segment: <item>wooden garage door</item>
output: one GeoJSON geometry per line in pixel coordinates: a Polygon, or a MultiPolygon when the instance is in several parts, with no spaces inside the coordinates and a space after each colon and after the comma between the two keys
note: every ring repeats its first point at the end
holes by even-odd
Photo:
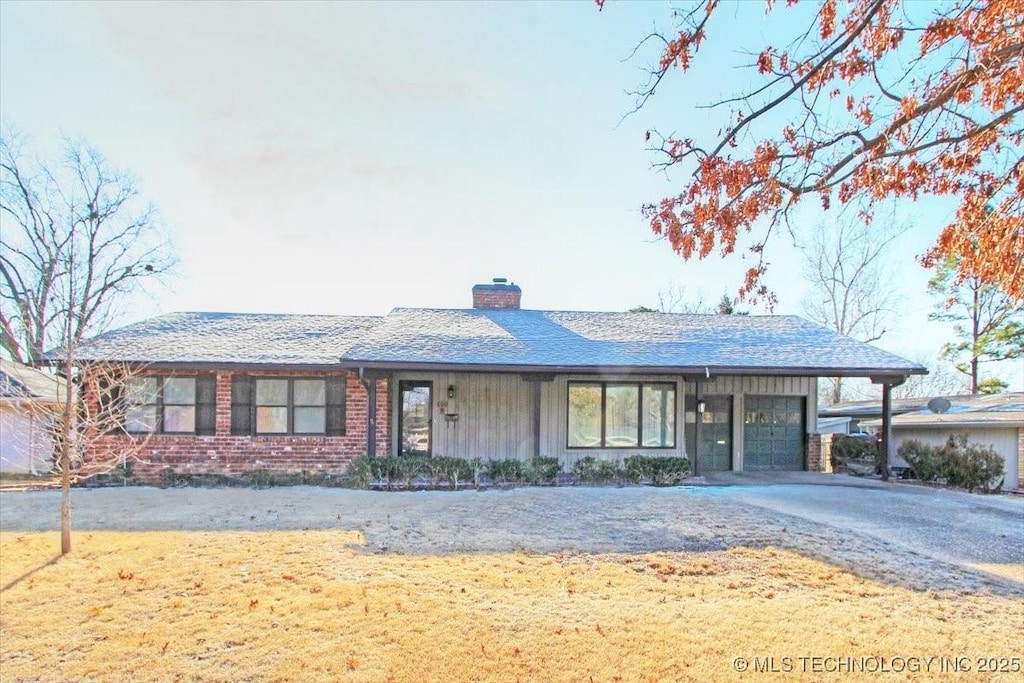
{"type": "Polygon", "coordinates": [[[804,398],[788,396],[746,396],[744,400],[745,421],[744,428],[744,471],[788,471],[804,469],[804,398]]]}

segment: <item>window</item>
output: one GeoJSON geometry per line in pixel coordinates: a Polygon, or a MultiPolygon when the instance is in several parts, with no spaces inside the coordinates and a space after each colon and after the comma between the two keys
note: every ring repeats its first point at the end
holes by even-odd
{"type": "Polygon", "coordinates": [[[131,433],[152,433],[209,435],[215,432],[215,378],[211,376],[193,377],[175,377],[142,376],[128,378],[125,384],[124,419],[124,430],[131,433]]]}
{"type": "Polygon", "coordinates": [[[317,378],[269,378],[235,375],[232,379],[232,433],[264,435],[344,435],[345,377],[317,378]]]}
{"type": "Polygon", "coordinates": [[[568,386],[568,428],[567,447],[572,448],[675,448],[675,385],[670,383],[578,382],[570,382],[568,386]]]}

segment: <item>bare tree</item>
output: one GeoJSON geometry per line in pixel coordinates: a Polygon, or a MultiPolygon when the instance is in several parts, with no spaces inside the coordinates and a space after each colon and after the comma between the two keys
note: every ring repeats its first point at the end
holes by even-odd
{"type": "MultiPolygon", "coordinates": [[[[116,315],[118,305],[143,282],[164,274],[175,264],[166,241],[159,231],[154,207],[141,199],[132,176],[111,168],[101,153],[80,143],[65,140],[61,162],[52,164],[26,158],[23,152],[24,137],[6,129],[0,139],[0,346],[15,360],[34,364],[44,360],[57,364],[67,380],[60,403],[60,416],[53,422],[56,460],[61,476],[61,554],[71,552],[70,485],[75,478],[102,470],[104,463],[90,458],[92,444],[115,427],[109,423],[113,414],[101,394],[124,382],[126,370],[110,371],[102,365],[92,365],[87,374],[77,375],[79,347],[85,336],[102,332],[116,315]],[[94,396],[79,391],[96,386],[94,396]]],[[[124,461],[127,452],[114,457],[124,461]]]]}
{"type": "MultiPolygon", "coordinates": [[[[839,334],[867,343],[881,339],[894,314],[900,298],[897,289],[886,275],[887,265],[886,255],[892,243],[908,229],[902,226],[868,227],[859,221],[841,221],[833,228],[819,226],[799,248],[805,257],[803,278],[813,286],[803,302],[804,313],[812,320],[839,334]]],[[[827,393],[823,397],[828,404],[843,401],[843,377],[826,378],[827,393]]]]}
{"type": "Polygon", "coordinates": [[[118,306],[143,283],[167,273],[175,261],[159,228],[154,207],[140,197],[133,177],[111,167],[99,152],[81,143],[64,140],[62,160],[53,164],[24,155],[25,137],[9,129],[0,134],[0,347],[16,361],[33,364],[51,347],[72,345],[87,335],[101,332],[118,313],[118,306]]]}
{"type": "Polygon", "coordinates": [[[910,375],[903,384],[892,388],[892,399],[917,398],[958,395],[964,393],[967,389],[966,381],[961,375],[957,374],[951,366],[940,358],[932,359],[922,356],[910,359],[923,366],[928,367],[929,371],[928,375],[910,375]]]}
{"type": "Polygon", "coordinates": [[[708,302],[708,298],[702,290],[697,290],[694,296],[689,295],[685,286],[671,281],[666,287],[658,291],[658,308],[656,309],[641,305],[630,309],[630,312],[653,312],[687,314],[724,314],[747,315],[748,311],[736,310],[734,300],[725,293],[714,306],[708,302]]]}
{"type": "Polygon", "coordinates": [[[36,422],[42,425],[49,440],[54,446],[54,468],[60,475],[62,493],[60,510],[61,532],[61,555],[71,552],[71,514],[70,485],[85,479],[109,473],[119,468],[126,477],[131,463],[139,461],[148,443],[148,434],[135,435],[131,438],[122,438],[126,428],[129,388],[134,378],[142,376],[143,367],[111,362],[93,362],[76,368],[74,344],[63,347],[59,364],[66,381],[54,383],[56,394],[50,401],[31,404],[38,413],[36,422]]]}

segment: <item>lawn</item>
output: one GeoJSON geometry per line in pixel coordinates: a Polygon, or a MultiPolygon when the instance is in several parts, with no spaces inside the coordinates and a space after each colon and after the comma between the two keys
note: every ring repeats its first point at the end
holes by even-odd
{"type": "Polygon", "coordinates": [[[917,592],[862,579],[825,564],[784,551],[739,549],[703,554],[589,555],[528,554],[421,556],[365,554],[357,532],[79,532],[73,555],[54,561],[59,538],[53,533],[0,532],[0,679],[6,683],[25,680],[186,681],[596,681],[871,680],[1020,680],[1024,603],[1020,597],[917,592]],[[1006,674],[978,673],[979,666],[994,665],[1006,674]],[[850,666],[872,672],[848,675],[850,666]]]}

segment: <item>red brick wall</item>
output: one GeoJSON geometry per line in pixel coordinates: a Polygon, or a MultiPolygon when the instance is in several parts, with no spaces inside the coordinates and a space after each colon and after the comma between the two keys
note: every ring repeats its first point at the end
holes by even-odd
{"type": "Polygon", "coordinates": [[[474,288],[472,292],[473,300],[473,308],[478,309],[519,309],[521,301],[521,292],[517,289],[508,289],[501,291],[474,288]]]}
{"type": "Polygon", "coordinates": [[[806,470],[813,472],[818,472],[822,471],[822,450],[821,435],[814,433],[810,433],[807,437],[806,470]]]}
{"type": "MultiPolygon", "coordinates": [[[[170,435],[156,434],[143,436],[111,435],[94,438],[92,458],[108,458],[118,453],[128,453],[133,461],[133,476],[141,482],[159,483],[162,471],[169,469],[180,473],[238,475],[257,470],[284,472],[310,471],[339,474],[343,473],[351,459],[366,452],[367,393],[354,374],[343,372],[252,372],[252,376],[319,377],[346,375],[346,433],[342,436],[236,436],[231,434],[231,371],[220,371],[216,373],[216,434],[212,436],[170,435]]],[[[390,429],[386,380],[377,380],[377,454],[387,454],[390,429]]],[[[194,376],[202,373],[182,372],[181,375],[194,376]]]]}

